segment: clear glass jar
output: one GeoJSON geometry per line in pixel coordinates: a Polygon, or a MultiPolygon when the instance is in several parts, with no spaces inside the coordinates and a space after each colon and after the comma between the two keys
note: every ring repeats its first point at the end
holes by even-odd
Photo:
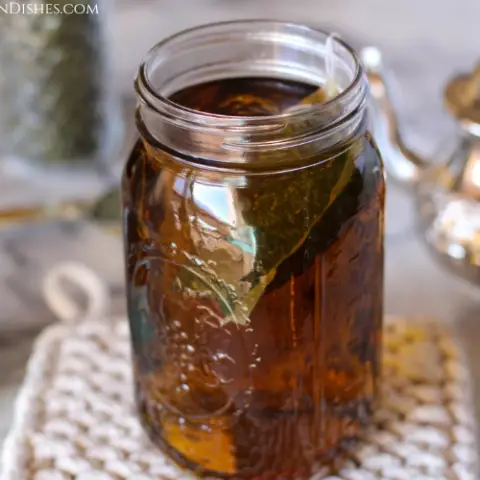
{"type": "Polygon", "coordinates": [[[244,21],[209,25],[181,33],[155,46],[139,69],[136,85],[138,95],[137,124],[141,136],[126,166],[123,179],[124,227],[129,316],[131,324],[137,397],[140,416],[153,441],[180,464],[201,474],[227,478],[304,478],[352,444],[371,414],[380,367],[383,296],[383,244],[384,180],[381,158],[366,126],[367,81],[355,53],[339,39],[332,46],[336,68],[334,81],[340,93],[328,102],[306,108],[284,108],[286,102],[325,83],[328,51],[325,33],[299,25],[265,21],[244,21]]]}

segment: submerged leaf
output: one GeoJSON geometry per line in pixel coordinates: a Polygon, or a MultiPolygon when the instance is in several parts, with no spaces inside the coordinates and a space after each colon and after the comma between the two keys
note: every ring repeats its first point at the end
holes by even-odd
{"type": "Polygon", "coordinates": [[[274,178],[250,179],[248,187],[239,193],[242,205],[242,213],[245,220],[253,227],[257,245],[255,267],[246,279],[252,283],[252,288],[242,300],[249,314],[265,289],[275,276],[277,267],[301,246],[313,228],[322,218],[324,214],[348,184],[355,170],[355,155],[347,152],[327,162],[274,178]]]}

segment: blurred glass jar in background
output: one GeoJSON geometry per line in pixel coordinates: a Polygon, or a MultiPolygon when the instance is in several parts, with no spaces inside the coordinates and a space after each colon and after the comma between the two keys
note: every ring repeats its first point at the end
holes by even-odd
{"type": "Polygon", "coordinates": [[[274,22],[248,21],[205,26],[179,34],[154,47],[139,72],[136,87],[140,99],[136,120],[141,136],[125,168],[123,185],[126,274],[138,405],[142,422],[154,441],[184,467],[224,478],[307,478],[321,463],[332,459],[353,442],[372,412],[380,366],[383,295],[383,236],[384,182],[381,158],[366,127],[367,82],[355,53],[340,40],[326,46],[328,35],[305,27],[274,22]],[[339,93],[324,104],[298,106],[326,82],[332,59],[336,66],[333,80],[339,93]]]}
{"type": "Polygon", "coordinates": [[[2,66],[0,74],[0,153],[3,165],[8,164],[27,168],[27,173],[33,168],[41,171],[45,169],[63,171],[92,169],[97,172],[110,168],[109,163],[118,149],[123,131],[120,100],[113,77],[108,24],[113,12],[110,0],[89,0],[81,2],[12,2],[3,6],[7,11],[0,16],[0,58],[2,66]]]}

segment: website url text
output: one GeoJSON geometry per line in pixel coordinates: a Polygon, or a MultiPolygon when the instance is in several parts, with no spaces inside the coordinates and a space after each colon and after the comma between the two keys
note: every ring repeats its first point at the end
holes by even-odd
{"type": "Polygon", "coordinates": [[[22,15],[94,15],[99,13],[98,5],[88,5],[80,3],[76,4],[72,3],[68,4],[40,3],[25,3],[9,2],[4,4],[0,4],[0,13],[11,15],[21,14],[22,15]]]}

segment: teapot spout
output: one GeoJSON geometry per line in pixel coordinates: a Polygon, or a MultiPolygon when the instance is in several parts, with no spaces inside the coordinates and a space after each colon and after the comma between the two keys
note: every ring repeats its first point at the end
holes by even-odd
{"type": "Polygon", "coordinates": [[[363,65],[370,85],[371,100],[371,118],[374,136],[384,160],[385,169],[388,175],[401,184],[417,184],[422,171],[429,163],[410,149],[404,142],[395,109],[387,73],[383,65],[381,52],[376,47],[365,47],[360,52],[360,58],[363,65]]]}

